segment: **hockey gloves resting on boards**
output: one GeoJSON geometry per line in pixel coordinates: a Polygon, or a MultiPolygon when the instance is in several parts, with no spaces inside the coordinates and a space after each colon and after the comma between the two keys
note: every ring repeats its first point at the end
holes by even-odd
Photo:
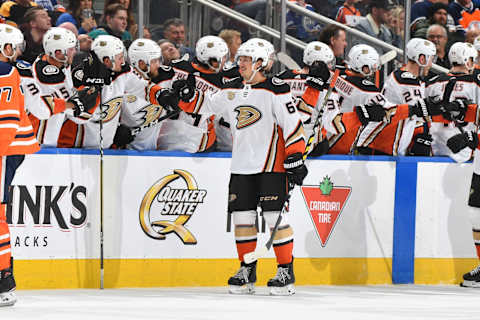
{"type": "Polygon", "coordinates": [[[178,102],[181,100],[185,102],[190,102],[195,95],[195,76],[190,73],[186,80],[184,79],[175,80],[172,84],[172,88],[158,91],[156,95],[156,99],[159,105],[163,106],[167,111],[175,114],[182,110],[178,106],[178,102]]]}
{"type": "Polygon", "coordinates": [[[287,177],[289,184],[302,185],[304,179],[308,173],[308,170],[304,163],[303,156],[301,153],[295,153],[290,155],[285,159],[284,163],[284,167],[286,171],[287,177]]]}
{"type": "Polygon", "coordinates": [[[121,149],[125,147],[134,140],[134,137],[131,130],[128,126],[121,124],[120,124],[117,129],[114,138],[113,143],[117,148],[121,149]]]}
{"type": "Polygon", "coordinates": [[[100,89],[98,86],[93,86],[89,87],[85,87],[80,90],[66,101],[74,104],[73,111],[73,115],[76,117],[82,116],[85,117],[89,117],[90,115],[89,111],[91,111],[96,105],[100,103],[99,99],[100,89]]]}
{"type": "Polygon", "coordinates": [[[459,122],[463,122],[468,108],[468,105],[473,103],[470,100],[466,99],[457,99],[444,105],[443,106],[443,117],[447,120],[459,122]]]}
{"type": "Polygon", "coordinates": [[[468,147],[473,150],[474,150],[478,147],[479,141],[477,133],[472,131],[465,131],[467,132],[460,133],[451,137],[451,138],[447,140],[447,145],[450,150],[454,153],[457,153],[464,149],[464,148],[468,147]]]}
{"type": "Polygon", "coordinates": [[[431,156],[432,154],[431,147],[433,140],[432,136],[428,133],[419,133],[413,137],[413,143],[411,149],[410,147],[409,155],[412,156],[431,156]]]}
{"type": "Polygon", "coordinates": [[[313,65],[309,67],[309,73],[306,79],[306,84],[311,87],[319,91],[324,89],[327,87],[328,83],[327,83],[330,77],[330,72],[327,66],[324,62],[317,61],[313,65]]]}
{"type": "Polygon", "coordinates": [[[385,110],[382,105],[372,102],[372,103],[361,106],[357,106],[354,108],[358,118],[362,125],[365,126],[370,122],[380,122],[384,120],[386,116],[386,114],[385,110]]]}

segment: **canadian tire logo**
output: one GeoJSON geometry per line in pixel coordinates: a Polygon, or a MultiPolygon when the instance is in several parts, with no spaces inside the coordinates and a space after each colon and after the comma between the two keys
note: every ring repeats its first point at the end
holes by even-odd
{"type": "Polygon", "coordinates": [[[304,185],[301,188],[302,193],[309,213],[322,246],[325,247],[330,237],[344,207],[351,193],[351,187],[341,186],[334,186],[329,176],[325,176],[319,185],[315,186],[304,185]]]}
{"type": "Polygon", "coordinates": [[[173,173],[158,180],[145,194],[140,207],[139,213],[140,225],[147,236],[157,240],[165,240],[168,234],[173,233],[177,235],[183,243],[193,245],[197,243],[195,236],[185,226],[200,204],[204,202],[207,194],[207,190],[199,189],[196,181],[190,173],[184,170],[176,169],[173,173]]]}

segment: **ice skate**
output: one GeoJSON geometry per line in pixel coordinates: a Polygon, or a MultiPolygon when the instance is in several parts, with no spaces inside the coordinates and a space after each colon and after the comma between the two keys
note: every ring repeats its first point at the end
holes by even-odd
{"type": "Polygon", "coordinates": [[[240,268],[234,276],[230,277],[228,281],[229,287],[229,292],[233,294],[252,294],[255,292],[256,272],[256,266],[257,262],[249,264],[245,264],[243,261],[240,268]]]}
{"type": "Polygon", "coordinates": [[[270,279],[267,284],[270,289],[270,295],[293,295],[295,292],[294,281],[295,283],[295,278],[293,270],[293,261],[288,264],[278,265],[277,273],[274,278],[270,279]]]}
{"type": "MultiPolygon", "coordinates": [[[[12,306],[16,303],[17,299],[15,292],[16,285],[15,280],[13,274],[13,270],[12,266],[1,271],[0,272],[0,307],[8,306],[12,306]]],[[[12,261],[13,264],[13,258],[12,261]]]]}
{"type": "Polygon", "coordinates": [[[469,272],[463,275],[463,281],[461,284],[462,287],[480,288],[480,265],[476,267],[476,268],[469,272]]]}
{"type": "Polygon", "coordinates": [[[12,306],[13,305],[16,303],[17,299],[15,292],[15,290],[13,290],[9,292],[0,293],[0,307],[12,306]]]}

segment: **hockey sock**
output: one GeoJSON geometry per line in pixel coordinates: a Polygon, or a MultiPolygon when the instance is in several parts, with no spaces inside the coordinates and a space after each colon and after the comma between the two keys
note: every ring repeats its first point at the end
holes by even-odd
{"type": "Polygon", "coordinates": [[[292,262],[293,242],[293,232],[292,228],[288,225],[283,225],[285,226],[280,226],[276,234],[273,242],[273,246],[277,261],[278,264],[287,264],[292,262]]]}
{"type": "Polygon", "coordinates": [[[6,221],[6,214],[5,216],[6,204],[0,204],[0,270],[6,269],[10,267],[11,255],[10,234],[8,225],[6,221]]]}
{"type": "Polygon", "coordinates": [[[235,238],[238,255],[240,261],[243,262],[245,254],[253,251],[256,249],[257,241],[257,231],[255,225],[242,225],[238,226],[235,226],[235,238]]]}
{"type": "Polygon", "coordinates": [[[477,256],[480,260],[480,230],[474,229],[473,230],[473,236],[476,249],[477,255],[477,256]]]}

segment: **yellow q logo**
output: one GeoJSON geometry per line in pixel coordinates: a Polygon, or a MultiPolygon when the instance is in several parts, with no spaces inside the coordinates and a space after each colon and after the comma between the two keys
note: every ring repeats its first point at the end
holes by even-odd
{"type": "Polygon", "coordinates": [[[159,240],[164,240],[167,234],[174,232],[181,240],[185,244],[196,244],[197,240],[191,232],[183,226],[190,218],[197,208],[198,204],[203,203],[205,197],[207,193],[206,190],[198,189],[196,181],[189,172],[182,170],[174,170],[174,173],[166,176],[162,178],[158,181],[148,190],[143,199],[140,208],[140,223],[143,230],[149,237],[159,240]],[[173,221],[163,220],[155,221],[151,221],[151,213],[152,203],[156,199],[161,205],[160,213],[165,216],[173,216],[177,218],[173,221]],[[174,188],[169,185],[180,177],[185,183],[187,188],[174,188]]]}

